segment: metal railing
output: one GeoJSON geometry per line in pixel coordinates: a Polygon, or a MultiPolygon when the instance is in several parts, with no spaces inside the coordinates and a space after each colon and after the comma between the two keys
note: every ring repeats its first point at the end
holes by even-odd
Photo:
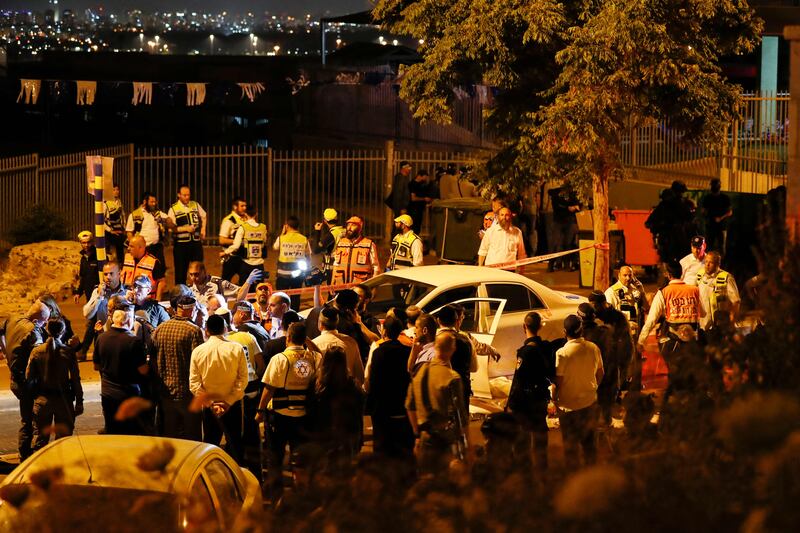
{"type": "Polygon", "coordinates": [[[279,233],[286,218],[292,214],[301,220],[301,231],[308,234],[327,207],[334,207],[340,214],[340,223],[356,213],[365,219],[365,235],[379,239],[388,239],[392,224],[384,201],[401,160],[408,160],[416,170],[426,168],[433,177],[435,166],[462,165],[475,159],[460,153],[396,151],[393,142],[387,142],[382,150],[325,150],[279,151],[248,146],[201,147],[137,147],[126,145],[44,158],[34,154],[0,160],[0,233],[5,233],[16,219],[35,203],[46,203],[62,211],[70,222],[69,233],[73,235],[84,229],[93,229],[93,200],[87,193],[85,156],[98,154],[114,157],[114,181],[120,186],[122,199],[128,213],[138,205],[144,192],[155,193],[165,213],[175,201],[179,185],[187,184],[192,190],[192,195],[206,210],[208,218],[207,236],[212,243],[216,239],[221,219],[229,212],[233,199],[240,196],[257,206],[260,220],[266,223],[273,236],[279,233]]]}

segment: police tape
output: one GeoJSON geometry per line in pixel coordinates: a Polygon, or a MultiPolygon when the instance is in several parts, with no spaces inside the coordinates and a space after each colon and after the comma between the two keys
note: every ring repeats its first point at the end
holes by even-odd
{"type": "MultiPolygon", "coordinates": [[[[554,253],[542,255],[506,263],[484,265],[489,268],[509,269],[518,268],[572,254],[591,249],[609,250],[609,243],[597,243],[591,245],[554,253]]],[[[298,295],[312,293],[319,287],[320,291],[333,292],[354,287],[361,283],[350,283],[348,284],[326,285],[274,291],[290,295],[298,295]]],[[[248,293],[247,298],[256,298],[255,293],[248,293]]]]}
{"type": "Polygon", "coordinates": [[[595,243],[595,244],[564,251],[556,252],[539,256],[503,263],[488,265],[484,265],[491,268],[509,269],[523,267],[532,264],[548,261],[560,257],[591,249],[609,250],[610,248],[608,243],[595,243]]]}

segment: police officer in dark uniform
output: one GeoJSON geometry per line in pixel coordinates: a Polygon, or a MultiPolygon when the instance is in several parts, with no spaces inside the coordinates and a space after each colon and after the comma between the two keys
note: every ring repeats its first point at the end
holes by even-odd
{"type": "Polygon", "coordinates": [[[91,232],[87,231],[83,231],[78,234],[78,238],[81,245],[81,257],[79,271],[79,283],[78,287],[73,289],[74,302],[77,304],[81,295],[84,296],[87,302],[91,299],[93,289],[99,283],[99,269],[96,249],[94,245],[94,238],[91,232]]]}
{"type": "Polygon", "coordinates": [[[206,211],[195,201],[191,200],[191,192],[189,186],[184,184],[178,188],[178,200],[169,208],[168,217],[171,222],[170,228],[173,232],[174,243],[173,254],[174,262],[175,284],[182,284],[186,283],[189,263],[193,261],[204,261],[202,242],[206,235],[206,211]]]}

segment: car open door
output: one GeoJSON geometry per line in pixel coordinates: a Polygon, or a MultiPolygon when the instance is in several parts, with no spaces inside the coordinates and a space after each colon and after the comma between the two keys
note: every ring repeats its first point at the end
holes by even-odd
{"type": "MultiPolygon", "coordinates": [[[[459,304],[465,309],[464,318],[461,326],[461,330],[471,335],[479,341],[488,344],[492,343],[506,303],[506,299],[496,298],[467,298],[450,303],[459,304]]],[[[477,398],[492,398],[489,381],[488,364],[488,357],[478,357],[478,370],[471,374],[472,395],[477,398]]],[[[431,314],[436,315],[443,306],[434,310],[431,314]]]]}

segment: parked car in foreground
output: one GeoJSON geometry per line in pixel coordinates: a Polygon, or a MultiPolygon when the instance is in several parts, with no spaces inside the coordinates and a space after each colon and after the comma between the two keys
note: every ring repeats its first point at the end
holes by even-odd
{"type": "Polygon", "coordinates": [[[186,530],[232,530],[247,520],[257,520],[262,510],[261,489],[254,475],[241,467],[222,450],[214,445],[193,441],[155,437],[110,435],[68,436],[55,441],[25,460],[0,484],[0,531],[28,532],[57,531],[171,532],[186,530]]]}

